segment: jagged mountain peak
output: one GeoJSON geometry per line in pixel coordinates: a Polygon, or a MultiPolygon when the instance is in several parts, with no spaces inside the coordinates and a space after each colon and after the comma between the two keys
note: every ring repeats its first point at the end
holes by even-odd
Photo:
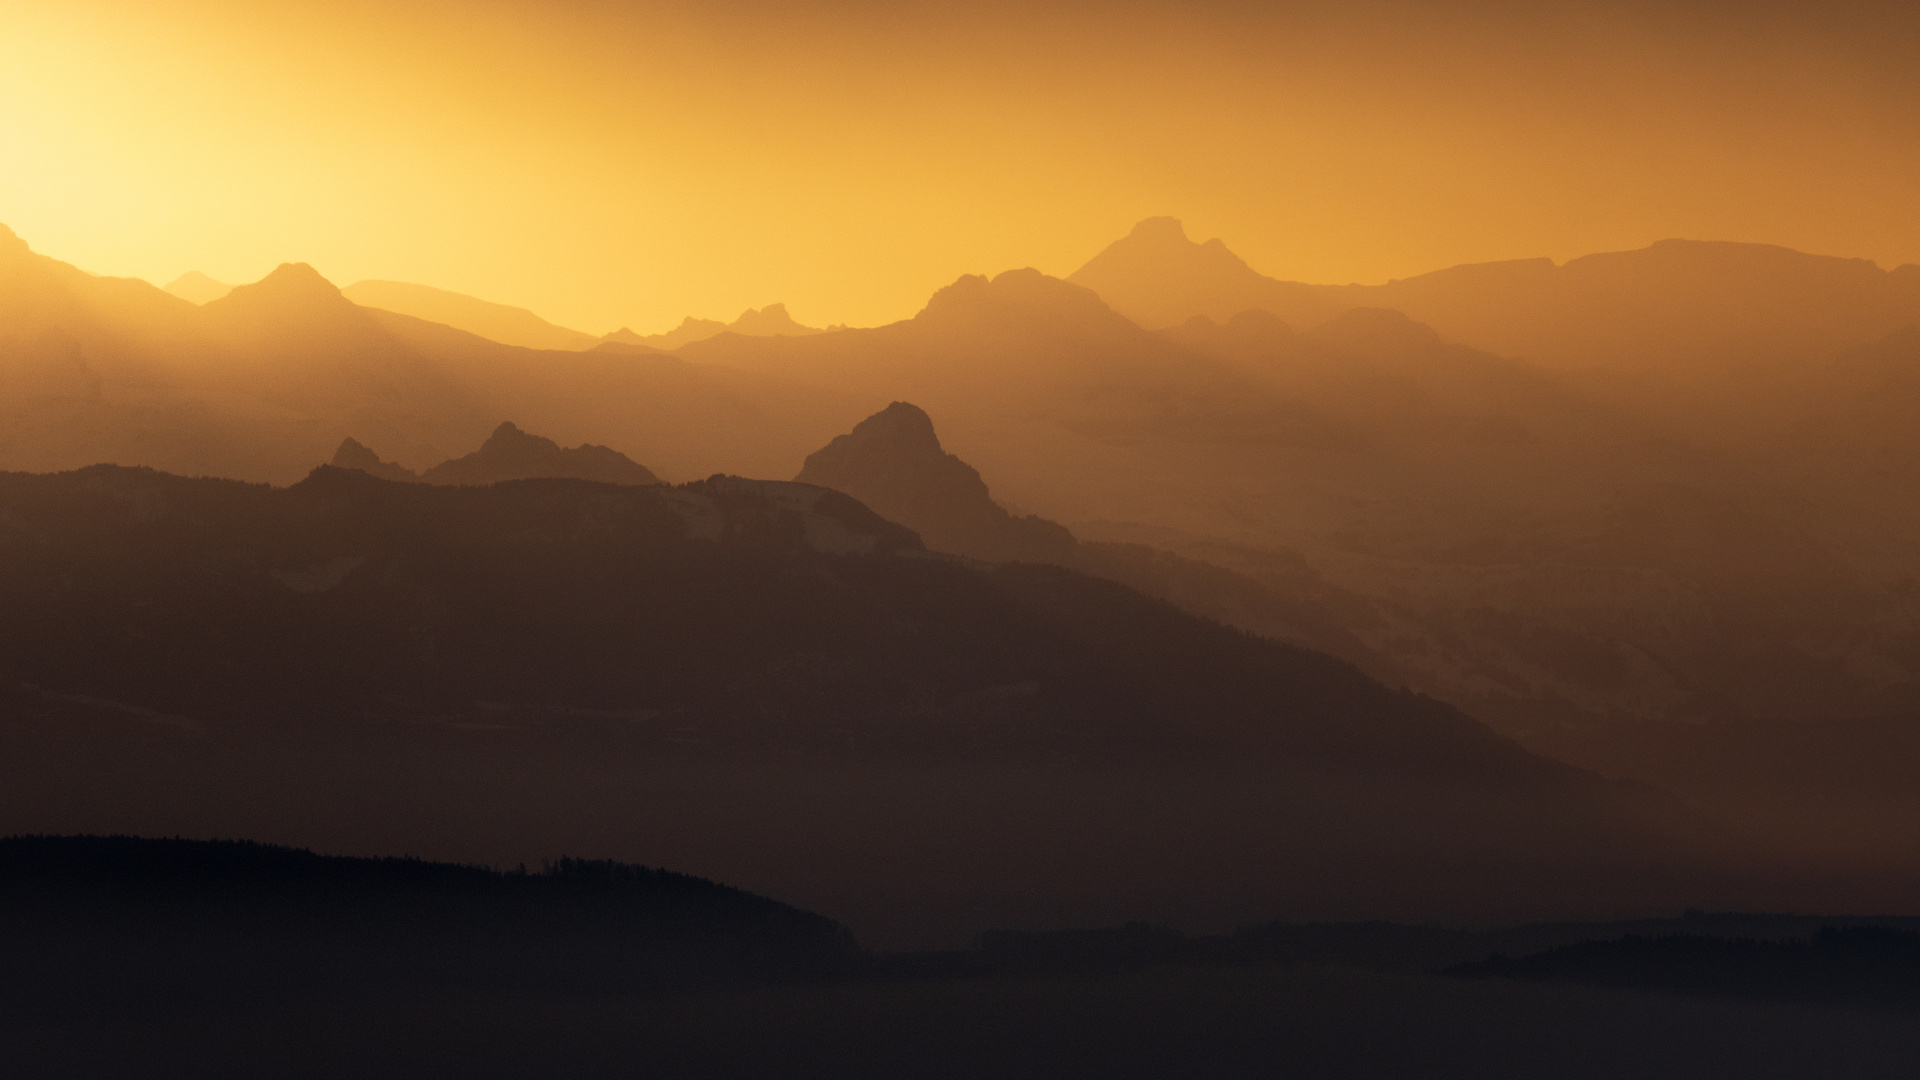
{"type": "Polygon", "coordinates": [[[914,321],[940,327],[988,326],[1013,323],[1028,325],[1041,321],[1060,328],[1098,326],[1125,327],[1130,325],[1091,289],[1043,274],[1033,267],[1006,271],[990,279],[982,275],[965,275],[935,293],[914,321]]]}
{"type": "Polygon", "coordinates": [[[630,485],[653,485],[661,482],[650,470],[611,448],[590,444],[565,449],[552,439],[523,431],[511,421],[502,422],[476,452],[450,460],[420,474],[422,479],[432,483],[480,485],[515,479],[548,478],[571,478],[630,485]]]}
{"type": "Polygon", "coordinates": [[[373,450],[349,436],[343,440],[330,464],[335,468],[360,471],[383,479],[405,482],[415,482],[419,480],[418,474],[396,463],[385,461],[373,450]]]}
{"type": "Polygon", "coordinates": [[[917,406],[898,400],[808,457],[796,481],[829,488],[851,495],[888,519],[912,527],[931,548],[992,561],[1067,561],[1076,541],[1064,527],[1038,518],[1015,518],[991,499],[987,485],[974,468],[942,448],[930,417],[917,406]]]}
{"type": "Polygon", "coordinates": [[[1217,237],[1200,244],[1188,238],[1179,219],[1161,216],[1140,221],[1128,235],[1107,246],[1065,280],[1093,291],[1120,313],[1148,328],[1176,327],[1198,312],[1222,321],[1245,309],[1272,306],[1269,293],[1274,283],[1251,268],[1217,237]]]}
{"type": "Polygon", "coordinates": [[[883,444],[889,449],[899,451],[944,454],[931,419],[924,411],[908,402],[895,401],[886,408],[860,422],[846,438],[854,442],[869,442],[883,444]]]}

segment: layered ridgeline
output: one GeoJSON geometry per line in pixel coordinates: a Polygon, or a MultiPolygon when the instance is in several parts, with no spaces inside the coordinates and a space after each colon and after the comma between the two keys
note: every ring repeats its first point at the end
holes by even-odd
{"type": "Polygon", "coordinates": [[[1380,285],[1314,285],[1276,280],[1252,269],[1219,239],[1192,242],[1176,218],[1147,218],[1067,279],[1095,290],[1117,310],[1150,329],[1177,326],[1198,315],[1220,323],[1245,310],[1265,310],[1297,325],[1314,325],[1356,307],[1390,308],[1433,327],[1450,340],[1559,367],[1689,372],[1774,361],[1803,361],[1874,341],[1920,319],[1920,266],[1906,265],[1886,272],[1867,260],[1810,255],[1771,245],[1668,240],[1634,251],[1594,254],[1560,264],[1541,258],[1459,266],[1380,285]]]}
{"type": "MultiPolygon", "coordinates": [[[[666,350],[728,332],[756,336],[801,335],[826,332],[794,321],[782,303],[745,311],[731,323],[688,316],[674,331],[644,336],[624,327],[600,337],[554,324],[529,310],[420,284],[368,279],[343,288],[341,293],[356,304],[452,327],[501,344],[543,350],[587,350],[609,343],[666,350]]],[[[227,295],[234,287],[194,270],[167,284],[165,291],[197,305],[227,295]]]]}
{"type": "MultiPolygon", "coordinates": [[[[1618,303],[1600,321],[1636,328],[1635,356],[1702,355],[1691,383],[1627,364],[1597,378],[1457,344],[1374,295],[1284,319],[1235,297],[1208,316],[1149,332],[1086,289],[1028,270],[959,279],[897,325],[803,336],[719,335],[664,355],[621,344],[575,353],[517,349],[421,319],[355,306],[297,267],[200,308],[137,282],[95,278],[9,243],[0,246],[0,466],[43,471],[107,461],[289,484],[352,436],[406,470],[424,471],[484,439],[505,416],[566,446],[607,445],[669,480],[723,473],[783,477],[886,401],[911,401],[938,418],[944,444],[991,479],[994,495],[1094,540],[1144,543],[1310,599],[1396,675],[1556,754],[1693,793],[1745,784],[1744,809],[1825,849],[1889,834],[1858,822],[1919,821],[1901,772],[1875,763],[1917,760],[1897,737],[1916,705],[1920,650],[1920,395],[1913,335],[1896,333],[1837,356],[1813,348],[1798,362],[1727,374],[1718,359],[1752,336],[1720,313],[1742,304],[1827,317],[1850,335],[1878,333],[1904,275],[1846,269],[1774,278],[1708,262],[1668,274],[1652,256],[1599,261],[1651,315],[1636,321],[1618,303]],[[1846,767],[1824,774],[1801,748],[1855,732],[1846,767]],[[1795,774],[1805,797],[1780,798],[1780,775],[1795,774]],[[223,309],[252,291],[256,319],[223,309]],[[1823,301],[1820,280],[1850,293],[1823,301]]],[[[1498,314],[1508,302],[1490,293],[1467,307],[1498,314]]],[[[1555,334],[1586,341],[1591,325],[1573,320],[1555,334]]],[[[1808,344],[1810,331],[1783,328],[1777,342],[1808,344]]]]}
{"type": "Polygon", "coordinates": [[[670,350],[693,342],[706,340],[727,333],[758,337],[813,335],[828,332],[822,329],[804,326],[793,319],[782,302],[759,309],[748,309],[730,323],[688,316],[673,330],[661,334],[641,335],[624,326],[601,339],[606,342],[670,350]]]}
{"type": "Polygon", "coordinates": [[[553,324],[527,309],[485,301],[458,293],[417,284],[367,279],[343,288],[342,295],[357,304],[451,326],[502,344],[549,350],[588,350],[602,343],[602,338],[553,324]]]}
{"type": "Polygon", "coordinates": [[[612,449],[591,444],[565,449],[550,439],[526,433],[509,421],[501,424],[478,450],[462,457],[449,460],[419,473],[383,459],[374,451],[350,437],[342,442],[331,463],[334,467],[361,471],[385,480],[445,484],[490,484],[509,480],[539,478],[568,478],[619,484],[650,485],[661,482],[650,470],[612,449]]]}
{"type": "Polygon", "coordinates": [[[675,476],[708,475],[715,471],[789,475],[807,447],[825,436],[817,415],[838,395],[781,378],[687,363],[640,347],[606,344],[584,351],[538,350],[502,344],[453,326],[354,303],[309,266],[287,263],[258,283],[231,288],[200,280],[173,283],[193,301],[137,280],[99,277],[36,253],[0,226],[0,468],[54,470],[107,462],[279,483],[292,483],[349,436],[382,449],[406,469],[424,470],[450,457],[447,448],[476,444],[506,415],[569,444],[611,445],[675,476]]]}
{"type": "Polygon", "coordinates": [[[69,474],[0,476],[0,586],[12,615],[0,629],[6,736],[0,829],[250,836],[324,848],[517,862],[568,849],[669,866],[788,898],[880,935],[949,937],[983,927],[1140,916],[1200,923],[1287,914],[1572,911],[1706,899],[1705,883],[1675,884],[1659,810],[1631,791],[1529,754],[1446,705],[1376,684],[1345,664],[1200,620],[1123,587],[1056,567],[932,558],[916,536],[844,495],[814,486],[722,478],[671,488],[528,479],[483,487],[399,484],[327,467],[286,490],[102,466],[69,474]]]}

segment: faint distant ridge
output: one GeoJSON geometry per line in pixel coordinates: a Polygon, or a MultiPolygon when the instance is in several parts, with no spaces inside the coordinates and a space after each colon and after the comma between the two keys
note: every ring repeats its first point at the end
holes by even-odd
{"type": "Polygon", "coordinates": [[[233,289],[233,285],[218,281],[199,271],[188,271],[164,286],[164,291],[195,304],[203,304],[227,295],[233,289]]]}
{"type": "Polygon", "coordinates": [[[834,489],[855,497],[886,518],[914,528],[931,548],[990,561],[1070,562],[1076,542],[1067,528],[1038,517],[1015,517],[992,500],[977,470],[942,448],[928,414],[912,404],[896,401],[808,457],[796,481],[834,489]]]}
{"type": "Polygon", "coordinates": [[[398,464],[382,460],[377,453],[349,436],[342,442],[330,464],[338,468],[357,470],[379,478],[399,482],[421,482],[419,474],[398,464]]]}
{"type": "Polygon", "coordinates": [[[1300,326],[1324,321],[1352,304],[1316,295],[1312,286],[1281,282],[1256,272],[1217,237],[1201,243],[1188,239],[1182,223],[1174,217],[1151,217],[1138,222],[1128,235],[1097,254],[1065,280],[1093,290],[1114,309],[1144,327],[1158,329],[1177,326],[1200,314],[1223,324],[1241,311],[1264,309],[1300,326]]]}
{"type": "Polygon", "coordinates": [[[393,281],[363,280],[347,287],[341,292],[356,304],[415,317],[460,329],[500,343],[534,349],[578,351],[598,346],[602,340],[586,333],[556,325],[526,309],[500,304],[429,286],[393,281]]]}
{"type": "Polygon", "coordinates": [[[526,433],[511,422],[503,422],[477,451],[426,470],[419,479],[434,484],[486,485],[508,480],[538,478],[571,478],[618,484],[645,486],[662,483],[652,471],[608,447],[590,444],[564,449],[551,439],[526,433]]]}
{"type": "Polygon", "coordinates": [[[1242,311],[1260,308],[1298,326],[1316,325],[1352,308],[1390,308],[1431,326],[1447,340],[1556,367],[1713,372],[1761,363],[1831,357],[1920,321],[1920,268],[1904,266],[1885,272],[1869,260],[1809,254],[1770,244],[1668,239],[1634,250],[1590,254],[1558,265],[1544,257],[1455,266],[1378,285],[1320,285],[1276,280],[1252,269],[1218,239],[1196,244],[1173,217],[1143,220],[1066,279],[1095,291],[1115,310],[1151,330],[1175,327],[1198,315],[1223,323],[1242,311]]]}
{"type": "Polygon", "coordinates": [[[792,319],[783,303],[775,303],[761,309],[748,309],[731,323],[688,317],[675,329],[666,333],[653,335],[640,335],[625,327],[604,336],[601,341],[666,349],[673,349],[693,342],[706,340],[728,332],[757,337],[804,336],[825,333],[834,328],[814,328],[805,326],[792,319]]]}

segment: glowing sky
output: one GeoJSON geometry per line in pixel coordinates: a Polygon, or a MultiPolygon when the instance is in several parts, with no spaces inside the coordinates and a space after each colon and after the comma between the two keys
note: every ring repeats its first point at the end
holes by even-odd
{"type": "Polygon", "coordinates": [[[1462,262],[1628,248],[1669,236],[1763,241],[1894,264],[1920,260],[1920,36],[1901,5],[1690,5],[1686,16],[1634,4],[1087,4],[1072,6],[880,3],[369,2],[365,0],[67,0],[0,3],[0,218],[39,250],[91,270],[164,282],[191,268],[228,281],[255,280],[280,261],[307,261],[338,283],[376,277],[422,282],[528,308],[580,330],[663,329],[687,314],[724,318],[780,300],[803,322],[871,324],[906,316],[957,274],[1029,265],[1064,275],[1145,215],[1176,214],[1196,239],[1219,235],[1263,272],[1309,281],[1377,281],[1462,262]]]}

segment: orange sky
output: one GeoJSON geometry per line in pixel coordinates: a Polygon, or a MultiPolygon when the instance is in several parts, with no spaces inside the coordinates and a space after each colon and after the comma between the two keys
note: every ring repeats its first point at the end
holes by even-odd
{"type": "Polygon", "coordinates": [[[1705,5],[1677,17],[1650,3],[1202,4],[626,3],[586,0],[378,3],[367,0],[68,0],[0,6],[0,218],[41,251],[96,271],[164,281],[193,268],[230,282],[256,279],[281,260],[308,261],[339,284],[370,277],[417,281],[525,306],[580,330],[663,329],[688,313],[715,318],[781,300],[804,322],[870,324],[902,317],[957,274],[1029,265],[1064,275],[1144,215],[1176,214],[1197,239],[1218,235],[1266,273],[1313,281],[1377,281],[1461,262],[1627,248],[1669,236],[1757,240],[1893,264],[1920,260],[1920,77],[1908,70],[1920,38],[1901,5],[1705,5]]]}

